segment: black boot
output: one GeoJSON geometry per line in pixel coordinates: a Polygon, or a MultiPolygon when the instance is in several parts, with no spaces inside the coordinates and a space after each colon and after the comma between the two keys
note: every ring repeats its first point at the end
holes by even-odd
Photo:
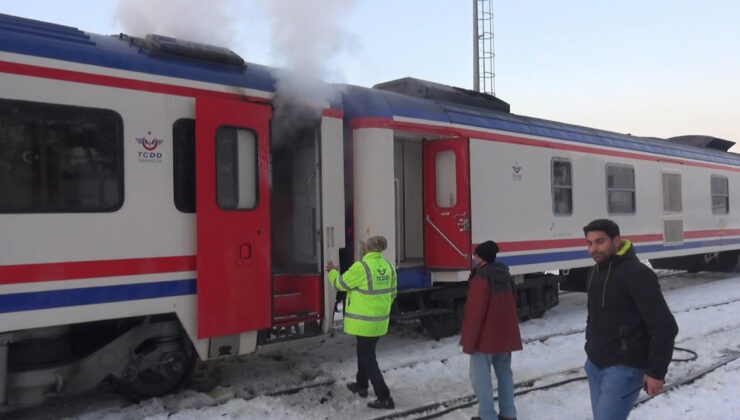
{"type": "Polygon", "coordinates": [[[357,383],[355,382],[351,382],[353,383],[347,383],[347,387],[351,392],[359,395],[360,397],[365,398],[368,396],[368,389],[367,387],[363,388],[357,383]]]}
{"type": "Polygon", "coordinates": [[[498,416],[498,420],[516,420],[516,417],[512,418],[506,417],[504,417],[499,414],[498,416]]]}
{"type": "Polygon", "coordinates": [[[378,399],[367,404],[368,407],[376,409],[394,409],[395,405],[393,400],[390,396],[386,398],[378,399]]]}

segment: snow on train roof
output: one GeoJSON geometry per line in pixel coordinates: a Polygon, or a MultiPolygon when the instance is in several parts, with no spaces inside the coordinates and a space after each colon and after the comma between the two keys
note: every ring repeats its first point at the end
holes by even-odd
{"type": "MultiPolygon", "coordinates": [[[[229,66],[183,58],[153,54],[134,41],[143,39],[123,35],[117,36],[107,36],[83,32],[77,28],[0,14],[0,50],[15,53],[69,61],[118,69],[248,88],[270,92],[275,92],[275,80],[269,67],[247,63],[246,70],[242,67],[229,66]]],[[[211,49],[225,50],[217,47],[211,49]]]]}
{"type": "Polygon", "coordinates": [[[661,139],[635,136],[508,113],[494,111],[404,95],[392,92],[349,85],[338,85],[342,91],[345,116],[350,119],[367,117],[392,119],[396,117],[413,118],[452,124],[459,124],[487,129],[503,130],[528,135],[539,136],[588,144],[671,156],[679,158],[699,160],[735,166],[740,166],[740,155],[716,150],[680,144],[661,139]]]}

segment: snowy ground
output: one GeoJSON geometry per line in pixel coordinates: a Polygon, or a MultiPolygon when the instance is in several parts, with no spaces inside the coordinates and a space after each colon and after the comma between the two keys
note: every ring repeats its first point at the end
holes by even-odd
{"type": "MultiPolygon", "coordinates": [[[[353,380],[355,371],[354,338],[339,332],[308,343],[302,343],[296,348],[210,362],[198,367],[193,388],[212,379],[218,381],[218,386],[207,393],[189,389],[177,394],[132,405],[104,388],[88,396],[29,411],[9,413],[8,418],[64,418],[86,420],[148,420],[233,419],[371,419],[429,404],[472,395],[468,377],[468,356],[461,353],[457,337],[434,341],[425,337],[417,323],[397,325],[378,344],[378,360],[397,406],[395,411],[376,411],[366,407],[366,401],[351,394],[344,384],[353,380]],[[296,392],[271,396],[267,394],[315,384],[296,392]]],[[[671,363],[667,384],[703,370],[740,351],[740,276],[727,274],[668,274],[660,280],[667,300],[681,329],[675,345],[698,352],[696,361],[671,363]]],[[[542,318],[520,324],[525,350],[513,354],[513,368],[518,391],[585,375],[582,368],[584,361],[585,294],[563,293],[560,304],[542,318]]],[[[674,389],[635,407],[630,419],[740,419],[740,358],[688,384],[674,389]]],[[[591,417],[587,383],[581,380],[544,390],[530,392],[516,398],[519,419],[587,419],[591,417]]],[[[468,419],[476,414],[476,405],[441,415],[441,419],[468,419]]],[[[675,352],[674,358],[689,356],[675,352]]],[[[420,413],[403,418],[418,418],[420,413]]]]}

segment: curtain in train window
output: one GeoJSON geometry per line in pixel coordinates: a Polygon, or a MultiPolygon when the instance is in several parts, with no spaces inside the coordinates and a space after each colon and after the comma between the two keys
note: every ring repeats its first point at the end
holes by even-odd
{"type": "Polygon", "coordinates": [[[456,171],[456,156],[454,151],[443,151],[436,154],[435,159],[436,195],[436,205],[440,208],[449,208],[455,206],[457,197],[456,171]]]}
{"type": "Polygon", "coordinates": [[[257,183],[258,179],[257,164],[257,143],[255,134],[251,131],[245,129],[223,126],[218,128],[216,135],[216,152],[217,202],[221,209],[234,209],[247,210],[255,208],[257,204],[257,183]]]}
{"type": "Polygon", "coordinates": [[[608,213],[634,213],[636,208],[635,197],[635,183],[634,168],[630,166],[624,165],[608,164],[606,167],[606,181],[608,213]]]}
{"type": "Polygon", "coordinates": [[[0,100],[0,212],[17,213],[86,212],[108,212],[117,210],[123,204],[123,163],[122,120],[119,114],[110,110],[44,103],[9,100],[0,100]]]}
{"type": "Polygon", "coordinates": [[[682,199],[681,174],[674,174],[662,173],[663,195],[663,212],[682,212],[682,199]]]}
{"type": "Polygon", "coordinates": [[[712,211],[713,214],[727,214],[729,211],[729,190],[728,179],[725,177],[712,175],[710,178],[711,189],[712,211]]]}
{"type": "Polygon", "coordinates": [[[552,199],[553,211],[554,215],[571,215],[573,211],[572,171],[571,162],[566,159],[558,158],[553,158],[551,166],[552,199]]]}

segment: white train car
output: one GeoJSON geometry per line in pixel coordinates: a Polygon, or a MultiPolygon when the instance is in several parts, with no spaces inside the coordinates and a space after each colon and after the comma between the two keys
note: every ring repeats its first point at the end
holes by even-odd
{"type": "Polygon", "coordinates": [[[310,123],[299,126],[289,114],[294,130],[280,128],[286,117],[273,113],[276,80],[268,68],[247,63],[229,50],[157,36],[142,38],[94,35],[69,27],[0,15],[0,300],[0,404],[35,404],[53,390],[71,395],[89,388],[111,375],[123,391],[136,398],[162,394],[185,381],[197,355],[202,359],[254,352],[258,346],[326,333],[333,324],[335,292],[325,285],[323,265],[328,258],[336,261],[344,240],[342,112],[329,106],[311,110],[310,123]]]}
{"type": "Polygon", "coordinates": [[[436,336],[452,333],[459,325],[472,249],[478,244],[493,238],[500,246],[499,260],[509,265],[517,283],[520,316],[537,317],[557,302],[557,282],[576,290],[582,288],[583,275],[593,263],[585,248],[582,227],[595,218],[611,218],[619,224],[623,235],[633,242],[640,257],[651,260],[656,267],[696,270],[732,270],[737,266],[740,243],[740,193],[740,155],[725,152],[734,143],[706,136],[686,136],[669,140],[638,137],[510,114],[508,104],[492,96],[410,78],[379,84],[373,89],[344,86],[345,126],[350,127],[352,140],[346,144],[353,152],[347,164],[354,180],[353,190],[346,193],[354,197],[353,228],[347,232],[374,232],[396,237],[393,249],[401,278],[417,285],[411,296],[398,292],[402,312],[435,314],[423,319],[436,336]],[[395,190],[397,206],[373,206],[386,199],[395,190]],[[427,296],[420,300],[418,287],[427,288],[427,296]],[[554,270],[561,275],[545,274],[554,270]]]}

